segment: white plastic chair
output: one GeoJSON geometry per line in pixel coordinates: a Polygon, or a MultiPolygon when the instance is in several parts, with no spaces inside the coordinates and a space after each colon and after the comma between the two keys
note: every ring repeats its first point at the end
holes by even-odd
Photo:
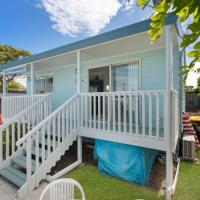
{"type": "Polygon", "coordinates": [[[47,185],[40,196],[40,200],[75,200],[75,188],[79,189],[79,190],[81,193],[82,198],[80,199],[85,200],[85,194],[81,185],[80,184],[80,183],[73,179],[67,178],[62,178],[64,179],[59,179],[54,181],[47,185]]]}

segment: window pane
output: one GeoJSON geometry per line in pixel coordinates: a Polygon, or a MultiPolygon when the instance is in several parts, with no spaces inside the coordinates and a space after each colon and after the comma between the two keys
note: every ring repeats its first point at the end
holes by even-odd
{"type": "Polygon", "coordinates": [[[48,75],[47,77],[46,75],[46,93],[50,93],[53,92],[53,76],[52,75],[48,75]]]}
{"type": "Polygon", "coordinates": [[[101,67],[99,68],[89,69],[89,91],[92,92],[104,92],[109,91],[109,67],[101,67]]]}
{"type": "Polygon", "coordinates": [[[45,93],[45,76],[38,76],[40,77],[36,77],[35,80],[35,92],[36,94],[45,93]]]}
{"type": "Polygon", "coordinates": [[[138,65],[137,63],[134,63],[130,64],[125,64],[114,66],[112,68],[112,91],[130,91],[137,90],[138,88],[138,65]]]}

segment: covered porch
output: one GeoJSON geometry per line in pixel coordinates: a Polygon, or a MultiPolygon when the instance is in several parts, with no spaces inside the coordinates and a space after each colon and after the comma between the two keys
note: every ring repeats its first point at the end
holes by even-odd
{"type": "MultiPolygon", "coordinates": [[[[174,66],[178,64],[176,60],[173,64],[173,50],[176,56],[178,41],[175,27],[170,26],[170,36],[166,33],[156,44],[150,45],[147,32],[138,33],[127,37],[95,45],[75,51],[71,51],[44,59],[38,59],[35,61],[4,70],[4,77],[2,105],[2,111],[4,122],[29,107],[49,94],[52,96],[52,105],[47,105],[55,110],[74,94],[78,94],[78,105],[74,105],[69,112],[69,117],[72,122],[78,124],[80,119],[79,135],[86,137],[96,138],[136,145],[148,148],[163,150],[167,150],[167,136],[170,131],[166,123],[170,116],[172,128],[172,133],[171,138],[173,142],[173,150],[177,141],[179,129],[178,125],[179,123],[179,86],[177,78],[173,78],[173,74],[177,77],[178,72],[174,66]],[[14,71],[24,72],[27,78],[27,93],[23,96],[7,96],[6,75],[14,71]],[[168,117],[168,101],[170,101],[172,112],[168,117]],[[171,90],[166,89],[170,80],[171,90]],[[45,79],[48,75],[51,84],[45,79]],[[170,39],[173,45],[168,47],[170,39]]],[[[45,54],[51,54],[50,51],[45,54]]]]}

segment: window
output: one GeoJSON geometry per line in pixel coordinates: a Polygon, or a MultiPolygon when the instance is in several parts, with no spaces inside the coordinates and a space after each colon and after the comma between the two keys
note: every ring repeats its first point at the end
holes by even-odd
{"type": "Polygon", "coordinates": [[[133,91],[138,89],[138,62],[134,62],[136,63],[123,64],[112,66],[112,91],[133,91]]]}
{"type": "Polygon", "coordinates": [[[49,93],[53,92],[53,86],[54,82],[53,75],[47,75],[45,76],[39,76],[35,77],[35,93],[38,94],[45,93],[49,93]]]}

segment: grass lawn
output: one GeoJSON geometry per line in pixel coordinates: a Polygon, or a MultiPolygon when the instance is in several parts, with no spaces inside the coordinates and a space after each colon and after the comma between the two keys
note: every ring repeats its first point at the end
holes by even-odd
{"type": "MultiPolygon", "coordinates": [[[[200,163],[198,164],[192,164],[189,162],[182,162],[180,166],[179,176],[178,178],[178,182],[175,194],[173,199],[176,200],[200,200],[200,163]]],[[[200,159],[200,150],[198,153],[199,161],[200,159]]]]}
{"type": "MultiPolygon", "coordinates": [[[[74,178],[80,182],[84,189],[86,196],[86,200],[133,200],[137,199],[150,200],[161,200],[166,198],[159,196],[157,192],[145,187],[134,184],[129,183],[103,174],[99,172],[95,166],[87,165],[83,165],[85,166],[81,166],[65,176],[66,177],[74,178]]],[[[200,165],[195,165],[188,162],[182,162],[180,167],[180,171],[178,179],[178,182],[175,195],[174,194],[173,200],[200,200],[200,165]]],[[[200,151],[199,154],[200,157],[200,151]]]]}

